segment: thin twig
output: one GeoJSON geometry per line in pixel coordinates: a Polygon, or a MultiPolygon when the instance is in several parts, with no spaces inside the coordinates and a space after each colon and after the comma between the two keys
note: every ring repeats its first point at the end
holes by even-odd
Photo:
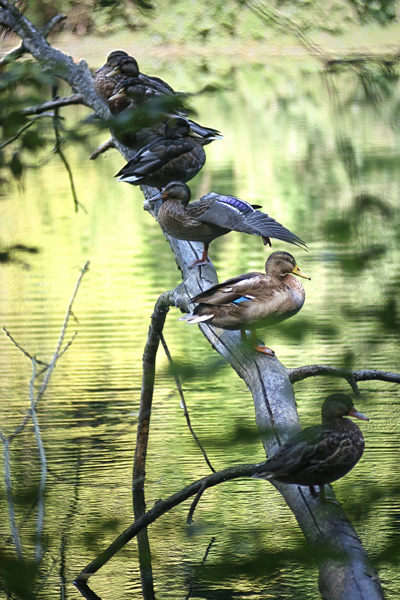
{"type": "Polygon", "coordinates": [[[40,460],[41,472],[39,485],[38,504],[38,514],[36,532],[36,541],[35,558],[36,562],[40,561],[42,554],[41,540],[42,536],[44,519],[44,494],[47,470],[47,463],[36,412],[36,407],[45,392],[54,369],[58,360],[71,345],[72,339],[62,348],[73,304],[83,277],[88,270],[89,262],[86,262],[81,271],[68,306],[55,352],[51,361],[45,368],[46,375],[35,397],[34,385],[38,376],[37,369],[37,364],[45,364],[28,353],[4,327],[3,329],[10,340],[23,354],[31,360],[33,366],[29,389],[30,407],[21,422],[7,438],[0,429],[0,439],[4,446],[4,478],[8,508],[10,526],[17,557],[22,560],[22,549],[15,517],[15,513],[12,490],[10,447],[12,440],[24,429],[31,417],[32,419],[40,460]]]}
{"type": "MultiPolygon", "coordinates": [[[[9,338],[16,348],[20,350],[27,358],[32,361],[33,359],[29,352],[28,352],[19,344],[8,330],[4,327],[3,326],[3,330],[8,338],[9,338]]],[[[35,363],[43,365],[44,365],[47,369],[49,365],[43,361],[40,360],[35,358],[35,363]]]]}
{"type": "Polygon", "coordinates": [[[25,131],[33,125],[35,121],[36,120],[43,117],[49,117],[53,118],[53,114],[40,114],[33,116],[32,119],[17,131],[15,135],[7,140],[0,144],[0,149],[1,149],[12,143],[18,139],[22,134],[25,131]]]}
{"type": "Polygon", "coordinates": [[[116,148],[115,142],[114,142],[113,138],[110,138],[104,142],[97,147],[92,153],[89,158],[90,160],[94,160],[101,154],[112,148],[116,148]]]}
{"type": "Polygon", "coordinates": [[[35,560],[38,564],[42,557],[42,540],[44,521],[44,497],[47,472],[47,461],[42,438],[40,432],[40,428],[37,416],[34,390],[34,386],[37,374],[36,373],[36,361],[33,357],[32,362],[33,368],[30,383],[30,398],[32,422],[39,455],[40,473],[37,502],[38,506],[36,529],[35,560]]]}
{"type": "Polygon", "coordinates": [[[81,104],[83,103],[83,97],[79,94],[73,94],[67,97],[57,98],[53,99],[35,106],[28,107],[20,111],[21,114],[26,115],[37,115],[42,113],[48,110],[53,110],[56,108],[72,105],[81,104]]]}
{"type": "MultiPolygon", "coordinates": [[[[61,151],[61,146],[63,139],[60,134],[58,122],[59,114],[59,108],[57,105],[54,109],[54,113],[52,121],[56,141],[54,146],[53,151],[59,155],[61,160],[64,165],[67,172],[70,184],[71,191],[74,203],[75,212],[78,212],[80,204],[77,197],[72,171],[66,158],[62,150],[61,151]]],[[[53,95],[53,100],[56,96],[56,87],[55,85],[53,95]]],[[[86,211],[82,205],[83,210],[86,211]]]]}
{"type": "Polygon", "coordinates": [[[179,377],[176,371],[173,367],[174,366],[173,361],[164,337],[162,333],[160,335],[160,339],[171,368],[184,411],[184,415],[186,419],[188,427],[194,439],[203,455],[206,462],[212,472],[215,473],[216,471],[211,464],[205,451],[200,441],[194,431],[192,427],[190,418],[179,377]]]}
{"type": "Polygon", "coordinates": [[[10,437],[4,440],[3,435],[1,437],[4,444],[4,478],[8,511],[8,515],[11,533],[17,557],[21,561],[23,560],[22,545],[20,539],[15,514],[15,508],[13,499],[12,488],[11,468],[10,449],[11,439],[10,437]]]}
{"type": "Polygon", "coordinates": [[[58,360],[62,353],[61,348],[63,344],[70,316],[72,312],[72,307],[78,292],[81,283],[84,276],[88,271],[90,262],[87,261],[81,271],[73,292],[66,314],[57,346],[51,362],[50,363],[46,375],[37,395],[35,405],[43,395],[47,387],[50,378],[58,360]]]}
{"type": "Polygon", "coordinates": [[[208,545],[204,555],[198,567],[197,566],[196,572],[193,576],[190,584],[187,596],[186,595],[185,600],[189,600],[191,596],[195,579],[196,576],[205,563],[211,550],[213,544],[215,543],[216,539],[215,537],[212,537],[209,544],[208,545]]]}
{"type": "Polygon", "coordinates": [[[187,525],[192,525],[194,512],[201,497],[208,485],[204,484],[199,490],[196,495],[191,505],[187,518],[187,525]]]}

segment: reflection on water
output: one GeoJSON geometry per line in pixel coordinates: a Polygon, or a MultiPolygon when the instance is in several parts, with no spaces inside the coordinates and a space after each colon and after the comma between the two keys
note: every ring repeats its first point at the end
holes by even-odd
{"type": "MultiPolygon", "coordinates": [[[[66,174],[57,156],[46,156],[42,168],[28,172],[23,187],[13,187],[0,204],[3,246],[22,243],[40,250],[1,267],[1,323],[31,355],[49,362],[55,349],[64,317],[80,268],[90,259],[90,270],[81,285],[66,340],[79,333],[57,366],[48,390],[38,409],[48,464],[45,522],[46,547],[40,574],[46,577],[41,593],[44,598],[58,598],[60,587],[66,586],[69,597],[80,598],[70,581],[131,522],[131,474],[143,352],[151,311],[159,294],[179,284],[180,274],[157,224],[143,211],[141,191],[112,178],[125,161],[114,150],[90,163],[87,149],[68,146],[65,151],[73,169],[78,197],[86,210],[75,213],[66,174]]],[[[313,277],[306,285],[306,304],[296,319],[265,333],[264,338],[287,367],[316,363],[399,371],[397,298],[399,277],[399,133],[392,120],[399,99],[393,83],[379,104],[371,104],[355,74],[322,75],[311,66],[294,61],[266,65],[245,65],[230,74],[226,90],[197,100],[198,120],[223,131],[225,139],[207,146],[207,163],[191,184],[194,197],[212,190],[233,194],[259,205],[309,243],[309,253],[293,250],[301,268],[313,277]]],[[[191,587],[191,598],[318,598],[316,569],[308,559],[294,518],[275,490],[264,482],[243,480],[210,489],[196,510],[194,527],[186,529],[187,502],[151,526],[150,535],[157,598],[184,598],[191,587]]],[[[397,440],[400,422],[398,392],[394,384],[369,382],[360,385],[364,397],[356,403],[372,420],[363,426],[367,447],[360,465],[334,486],[380,574],[388,597],[395,598],[399,585],[399,461],[397,440]]],[[[263,459],[263,451],[255,433],[252,400],[242,381],[215,357],[198,330],[178,322],[178,310],[170,310],[164,333],[175,362],[193,368],[182,379],[193,426],[215,468],[263,459]]],[[[159,352],[148,461],[146,499],[148,507],[209,471],[188,431],[164,354],[159,352]]],[[[31,555],[36,511],[34,500],[40,470],[30,427],[12,443],[12,474],[22,542],[27,555],[31,555]]],[[[0,338],[2,376],[1,428],[9,435],[29,406],[30,361],[4,336],[0,338]]],[[[264,269],[265,252],[259,238],[233,233],[213,242],[212,255],[220,280],[242,272],[264,269]]],[[[132,542],[93,578],[93,587],[101,598],[141,598],[136,542],[132,542]]],[[[321,399],[334,388],[346,389],[346,383],[322,378],[296,383],[296,397],[303,426],[318,421],[321,399]]],[[[176,89],[195,89],[191,68],[169,66],[176,89]]],[[[2,539],[12,556],[5,497],[2,493],[2,539]]],[[[77,120],[84,113],[72,107],[64,113],[77,120]]],[[[92,150],[103,137],[93,135],[90,144],[92,150]]],[[[274,249],[290,249],[282,243],[274,242],[274,249]]]]}

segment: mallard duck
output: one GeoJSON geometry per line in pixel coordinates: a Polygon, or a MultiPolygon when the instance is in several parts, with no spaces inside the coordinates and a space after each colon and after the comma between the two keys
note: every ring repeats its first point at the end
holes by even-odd
{"type": "Polygon", "coordinates": [[[142,106],[152,100],[154,105],[149,105],[149,112],[158,112],[168,114],[171,116],[179,116],[188,117],[188,111],[183,102],[184,94],[172,92],[162,94],[155,88],[145,84],[139,77],[134,77],[128,78],[124,77],[115,87],[113,95],[107,100],[111,111],[115,114],[116,112],[115,108],[119,106],[119,103],[129,101],[131,107],[137,107],[142,106]]]}
{"type": "Polygon", "coordinates": [[[246,329],[251,331],[251,341],[254,349],[267,355],[274,356],[274,351],[257,341],[255,329],[274,325],[295,315],[302,307],[305,299],[305,291],[303,285],[292,274],[309,279],[298,267],[293,256],[286,252],[279,251],[271,254],[266,261],[265,268],[266,274],[255,272],[247,273],[213,286],[207,290],[193,297],[190,301],[197,305],[191,314],[186,315],[180,319],[190,323],[199,323],[205,321],[220,328],[230,330],[240,330],[242,340],[246,340],[246,329]]]}
{"type": "Polygon", "coordinates": [[[310,427],[296,434],[282,445],[270,459],[258,466],[254,477],[268,479],[275,479],[285,483],[309,486],[312,495],[317,496],[315,486],[319,486],[321,499],[325,501],[324,485],[333,482],[347,474],[356,464],[360,459],[364,450],[364,439],[361,430],[355,423],[342,417],[347,415],[362,420],[369,421],[367,417],[355,409],[352,398],[339,392],[327,397],[322,406],[322,425],[310,427]]]}
{"type": "MultiPolygon", "coordinates": [[[[125,77],[120,75],[110,77],[110,73],[114,70],[118,63],[123,59],[132,59],[124,50],[115,50],[108,55],[107,58],[106,63],[95,72],[94,81],[94,89],[99,97],[106,101],[115,93],[116,86],[124,81],[125,77]]],[[[119,110],[122,110],[129,105],[129,99],[125,98],[118,101],[119,110]]]]}
{"type": "Polygon", "coordinates": [[[140,72],[137,61],[132,56],[120,56],[116,62],[114,68],[109,72],[108,77],[122,76],[124,78],[138,78],[139,82],[143,84],[147,90],[149,95],[173,95],[177,93],[170,85],[158,77],[146,75],[140,72]]]}
{"type": "Polygon", "coordinates": [[[116,138],[126,146],[137,151],[158,137],[163,136],[165,123],[172,118],[185,118],[191,131],[200,136],[203,146],[216,139],[223,139],[222,135],[218,130],[203,126],[180,114],[165,113],[161,106],[146,106],[149,100],[145,86],[133,79],[129,79],[120,85],[119,89],[108,101],[111,112],[115,113],[120,112],[118,109],[118,103],[124,99],[129,98],[131,104],[122,112],[121,117],[123,121],[121,125],[117,124],[113,131],[116,138]],[[133,117],[133,127],[129,122],[129,117],[133,117]]]}
{"type": "Polygon", "coordinates": [[[119,181],[124,181],[136,185],[146,185],[161,188],[166,185],[172,180],[187,181],[194,177],[202,167],[206,159],[203,147],[205,141],[201,136],[191,130],[188,121],[182,118],[172,118],[163,127],[164,135],[157,138],[139,150],[133,158],[115,175],[119,181]]]}
{"type": "Polygon", "coordinates": [[[191,193],[189,188],[186,184],[179,181],[172,181],[161,192],[147,201],[153,203],[161,199],[163,202],[158,212],[157,218],[163,230],[170,235],[178,239],[202,242],[204,246],[203,256],[188,266],[205,265],[208,261],[208,252],[209,244],[216,238],[232,231],[244,232],[262,237],[264,244],[271,245],[270,238],[275,238],[306,248],[306,244],[298,237],[267,214],[255,209],[248,203],[235,197],[223,195],[211,192],[204,196],[200,200],[190,204],[191,193]]]}
{"type": "MultiPolygon", "coordinates": [[[[162,135],[162,127],[168,119],[181,117],[186,118],[192,131],[201,136],[204,140],[203,145],[205,145],[216,139],[223,139],[222,135],[218,130],[201,125],[188,118],[184,111],[180,110],[176,110],[177,106],[172,106],[173,112],[168,109],[168,112],[163,112],[162,105],[149,107],[149,113],[156,113],[157,122],[152,129],[157,135],[162,135]],[[157,109],[162,111],[157,115],[157,109]]],[[[127,98],[131,101],[130,107],[142,107],[155,96],[150,94],[148,88],[136,78],[131,78],[126,80],[117,86],[117,90],[108,100],[111,112],[115,113],[115,106],[118,106],[117,102],[127,98]]],[[[148,119],[149,115],[145,112],[144,117],[148,119]]]]}

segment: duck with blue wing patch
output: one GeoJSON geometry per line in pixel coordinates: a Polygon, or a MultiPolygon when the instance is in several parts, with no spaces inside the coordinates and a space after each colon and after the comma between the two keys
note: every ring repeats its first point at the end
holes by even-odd
{"type": "Polygon", "coordinates": [[[254,349],[269,356],[274,356],[273,350],[258,342],[256,336],[256,329],[276,324],[293,316],[302,308],[305,298],[305,291],[303,285],[293,275],[309,279],[298,267],[293,256],[286,252],[274,252],[268,258],[265,265],[266,273],[252,272],[241,275],[214,286],[192,298],[191,302],[196,305],[192,313],[180,318],[188,323],[194,323],[207,322],[223,329],[232,330],[240,330],[242,340],[246,340],[246,329],[251,331],[251,342],[254,349]]]}
{"type": "Polygon", "coordinates": [[[260,236],[265,244],[271,245],[270,238],[274,238],[305,248],[306,244],[297,236],[267,214],[257,210],[251,205],[245,201],[232,196],[228,196],[210,192],[197,201],[189,204],[191,196],[190,187],[179,181],[172,181],[157,195],[149,199],[150,203],[162,200],[157,217],[162,229],[171,236],[179,239],[202,242],[204,246],[204,251],[201,259],[195,261],[188,266],[205,265],[208,261],[208,246],[216,238],[232,231],[237,231],[260,236]]]}

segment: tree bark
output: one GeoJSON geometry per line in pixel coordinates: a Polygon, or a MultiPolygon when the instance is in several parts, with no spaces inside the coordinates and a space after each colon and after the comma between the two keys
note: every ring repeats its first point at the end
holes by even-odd
{"type": "MultiPolygon", "coordinates": [[[[373,570],[357,535],[340,506],[324,504],[309,495],[308,488],[274,483],[295,516],[316,557],[320,573],[319,583],[322,596],[327,600],[373,600],[384,598],[378,577],[373,570]]],[[[287,370],[276,357],[268,357],[248,350],[239,344],[239,333],[223,331],[206,324],[200,324],[200,329],[215,350],[222,355],[245,382],[253,396],[256,419],[267,455],[271,453],[277,445],[300,428],[293,389],[287,370]]],[[[37,59],[45,71],[68,82],[73,91],[81,95],[84,104],[93,109],[98,116],[105,118],[111,116],[108,108],[96,95],[93,88],[93,78],[86,63],[82,60],[77,66],[72,58],[51,47],[41,33],[7,0],[0,0],[0,21],[12,28],[22,39],[24,47],[37,59]]],[[[190,270],[187,265],[201,254],[200,244],[175,240],[166,236],[174,253],[176,261],[182,273],[183,282],[174,292],[174,305],[188,312],[191,297],[218,281],[212,264],[190,270]]],[[[133,153],[120,145],[116,144],[126,159],[132,158],[133,153]]],[[[153,192],[147,187],[144,191],[146,198],[153,192]]]]}

